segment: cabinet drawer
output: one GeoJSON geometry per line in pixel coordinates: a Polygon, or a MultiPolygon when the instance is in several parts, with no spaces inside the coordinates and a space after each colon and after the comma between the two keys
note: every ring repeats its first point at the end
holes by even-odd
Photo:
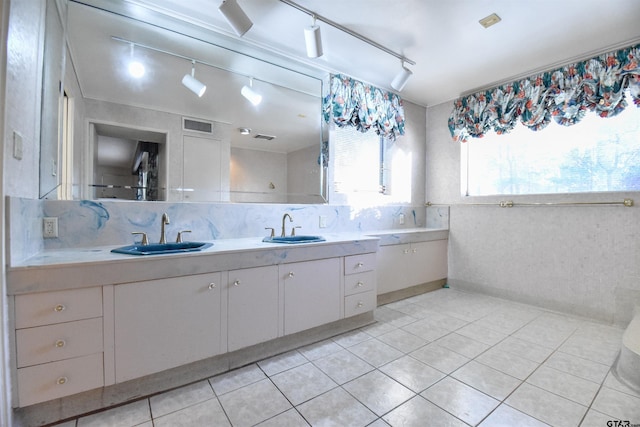
{"type": "Polygon", "coordinates": [[[103,353],[98,353],[92,355],[34,366],[17,370],[19,405],[22,407],[96,388],[103,386],[103,353]]]}
{"type": "Polygon", "coordinates": [[[15,312],[16,322],[15,327],[18,329],[72,321],[102,316],[102,287],[92,287],[88,288],[60,291],[19,295],[15,297],[15,312]]]}
{"type": "Polygon", "coordinates": [[[376,253],[369,253],[365,254],[355,255],[344,257],[344,274],[347,275],[361,273],[366,271],[370,271],[375,269],[376,259],[376,253]]]}
{"type": "Polygon", "coordinates": [[[345,317],[349,317],[370,311],[376,308],[376,295],[374,291],[368,291],[366,292],[360,293],[352,295],[345,297],[345,317]]]}
{"type": "Polygon", "coordinates": [[[376,275],[374,271],[369,271],[367,272],[345,276],[344,285],[345,283],[345,295],[350,295],[367,291],[375,290],[376,279],[376,275]]]}
{"type": "Polygon", "coordinates": [[[17,363],[18,368],[97,353],[103,351],[103,339],[102,318],[90,319],[59,324],[16,330],[17,363]]]}

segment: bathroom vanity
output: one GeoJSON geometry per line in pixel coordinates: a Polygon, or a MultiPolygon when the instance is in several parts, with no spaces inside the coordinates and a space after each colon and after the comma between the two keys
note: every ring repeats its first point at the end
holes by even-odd
{"type": "MultiPolygon", "coordinates": [[[[379,238],[356,235],[327,235],[325,242],[295,245],[273,245],[254,238],[218,240],[210,247],[200,252],[139,257],[110,253],[111,247],[88,249],[47,251],[8,269],[8,291],[15,321],[15,380],[17,406],[23,407],[95,389],[102,389],[99,406],[107,406],[123,402],[135,395],[161,391],[166,377],[176,387],[176,376],[186,383],[217,374],[372,322],[376,299],[376,255],[379,238]]],[[[97,409],[87,402],[85,410],[97,409]]]]}
{"type": "Polygon", "coordinates": [[[446,283],[447,271],[447,258],[448,230],[442,229],[432,229],[417,228],[413,229],[392,230],[375,232],[372,234],[380,239],[376,265],[378,304],[383,304],[414,295],[440,288],[446,283]]]}

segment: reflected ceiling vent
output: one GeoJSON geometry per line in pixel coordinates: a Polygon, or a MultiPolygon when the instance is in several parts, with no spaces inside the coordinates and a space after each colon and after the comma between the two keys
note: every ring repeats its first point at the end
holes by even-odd
{"type": "Polygon", "coordinates": [[[191,131],[209,134],[212,134],[213,130],[213,122],[206,121],[190,118],[183,117],[183,131],[191,131]]]}
{"type": "Polygon", "coordinates": [[[257,134],[253,137],[256,139],[261,139],[270,141],[276,138],[276,136],[261,134],[257,134]]]}

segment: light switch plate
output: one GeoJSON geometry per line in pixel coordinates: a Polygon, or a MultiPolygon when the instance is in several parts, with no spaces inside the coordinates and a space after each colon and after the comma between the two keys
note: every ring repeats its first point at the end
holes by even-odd
{"type": "Polygon", "coordinates": [[[319,228],[325,228],[327,227],[326,222],[327,217],[324,215],[320,215],[319,218],[319,228]]]}
{"type": "Polygon", "coordinates": [[[13,134],[13,157],[18,160],[22,160],[23,156],[23,141],[22,137],[18,132],[14,131],[13,134]]]}

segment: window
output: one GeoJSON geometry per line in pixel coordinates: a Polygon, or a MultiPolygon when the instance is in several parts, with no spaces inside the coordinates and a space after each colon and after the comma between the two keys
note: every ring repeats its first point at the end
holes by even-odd
{"type": "Polygon", "coordinates": [[[580,122],[572,126],[561,126],[552,121],[545,129],[536,132],[519,125],[508,134],[500,136],[491,131],[484,138],[474,139],[462,144],[462,194],[472,196],[483,195],[534,194],[621,191],[640,191],[640,109],[629,102],[628,107],[615,117],[603,118],[589,111],[580,122]]]}
{"type": "Polygon", "coordinates": [[[351,126],[337,127],[331,131],[331,137],[332,151],[330,156],[333,169],[332,183],[334,196],[333,202],[354,205],[372,205],[390,203],[411,203],[412,175],[412,153],[407,149],[400,136],[394,143],[378,135],[373,130],[363,133],[351,126]]]}

